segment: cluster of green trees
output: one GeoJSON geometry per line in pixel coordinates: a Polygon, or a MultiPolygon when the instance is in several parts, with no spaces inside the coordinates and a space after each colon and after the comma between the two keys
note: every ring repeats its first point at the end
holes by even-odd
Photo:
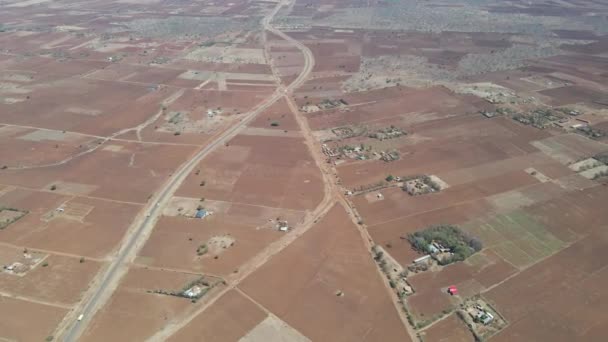
{"type": "Polygon", "coordinates": [[[444,258],[438,262],[444,265],[459,261],[462,261],[483,248],[482,242],[477,238],[463,231],[458,226],[441,224],[431,226],[423,230],[408,235],[408,240],[416,251],[424,253],[432,253],[431,243],[436,242],[445,248],[449,249],[452,254],[449,258],[444,258]]]}

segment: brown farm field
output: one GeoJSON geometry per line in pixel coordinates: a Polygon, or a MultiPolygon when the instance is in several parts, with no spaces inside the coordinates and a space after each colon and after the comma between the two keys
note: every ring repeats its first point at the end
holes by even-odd
{"type": "Polygon", "coordinates": [[[49,255],[33,268],[23,275],[7,275],[3,274],[0,278],[0,288],[3,293],[25,298],[67,306],[75,303],[79,301],[83,292],[87,289],[89,283],[99,269],[99,263],[92,260],[87,260],[80,262],[78,258],[55,255],[49,255]]]}
{"type": "Polygon", "coordinates": [[[140,208],[140,205],[120,203],[84,197],[73,197],[50,192],[43,192],[21,189],[15,189],[0,197],[0,205],[28,211],[26,215],[0,232],[0,240],[9,243],[19,246],[25,246],[75,255],[96,258],[102,258],[112,252],[128,228],[134,216],[140,208]]]}
{"type": "Polygon", "coordinates": [[[67,309],[12,298],[5,296],[0,296],[0,311],[11,314],[2,315],[6,318],[0,323],[3,338],[26,341],[31,340],[39,341],[43,340],[48,336],[52,336],[55,327],[66,313],[67,309]],[[34,319],[37,323],[35,327],[30,327],[24,323],[34,319]]]}
{"type": "Polygon", "coordinates": [[[389,297],[382,290],[382,282],[363,246],[356,228],[348,219],[343,207],[336,205],[320,223],[285,250],[278,257],[247,279],[240,287],[246,294],[276,314],[293,327],[312,340],[352,341],[357,340],[367,341],[378,340],[409,340],[407,333],[401,324],[389,297]],[[286,272],[290,273],[291,277],[281,277],[286,272]],[[335,296],[340,290],[345,296],[335,296]]]}
{"type": "Polygon", "coordinates": [[[424,341],[433,342],[471,342],[475,340],[473,336],[462,321],[454,314],[453,314],[424,331],[424,341]]]}
{"type": "Polygon", "coordinates": [[[83,154],[78,157],[65,160],[55,160],[50,164],[41,165],[37,164],[25,169],[18,168],[4,170],[0,175],[0,182],[13,185],[49,191],[52,186],[57,186],[53,191],[70,195],[84,195],[128,202],[144,203],[152,193],[151,189],[161,185],[169,176],[194,150],[192,146],[145,144],[130,142],[116,142],[96,147],[89,153],[83,154]]]}
{"type": "Polygon", "coordinates": [[[199,174],[192,174],[185,180],[177,195],[196,198],[204,197],[210,199],[247,204],[301,210],[313,209],[320,200],[321,190],[320,176],[302,138],[255,135],[239,135],[200,163],[196,170],[200,170],[199,174]]]}
{"type": "MultiPolygon", "coordinates": [[[[118,341],[128,341],[145,339],[164,326],[169,321],[188,311],[193,305],[188,298],[182,298],[174,296],[152,293],[150,291],[161,290],[172,291],[181,289],[191,282],[199,278],[199,275],[169,271],[153,270],[137,267],[132,267],[107,305],[98,314],[98,318],[83,335],[83,341],[105,341],[109,338],[118,341]],[[133,311],[129,307],[145,305],[145,312],[133,311]]],[[[213,295],[213,289],[200,300],[201,301],[213,295]]]]}
{"type": "Polygon", "coordinates": [[[581,339],[593,341],[600,340],[606,325],[606,317],[600,313],[605,312],[604,306],[606,293],[597,286],[605,280],[605,265],[601,260],[606,238],[604,231],[597,230],[590,235],[543,262],[529,269],[488,292],[484,297],[496,304],[512,324],[495,338],[499,341],[505,341],[524,334],[540,340],[547,339],[562,341],[581,339]],[[528,322],[540,316],[544,317],[542,328],[531,326],[528,322]],[[556,292],[542,290],[549,286],[556,288],[556,292]],[[534,306],[525,305],[526,301],[534,301],[534,306]]]}
{"type": "MultiPolygon", "coordinates": [[[[216,213],[202,220],[182,217],[162,217],[154,232],[139,254],[137,262],[151,266],[189,270],[195,272],[201,272],[226,276],[238,270],[241,265],[263,249],[267,245],[280,237],[280,232],[268,227],[260,227],[270,219],[282,214],[277,209],[272,216],[267,214],[259,219],[258,225],[246,224],[238,219],[238,209],[234,204],[224,213],[216,213]],[[197,248],[202,244],[206,243],[215,236],[224,236],[228,234],[235,243],[220,254],[216,260],[214,253],[201,256],[197,255],[197,248]]],[[[251,210],[249,210],[247,217],[253,217],[251,210]]],[[[258,208],[248,208],[254,210],[258,208]]]]}
{"type": "Polygon", "coordinates": [[[223,295],[205,314],[200,314],[184,328],[180,330],[172,337],[171,341],[237,341],[264,319],[265,313],[253,303],[235,289],[223,295]]]}

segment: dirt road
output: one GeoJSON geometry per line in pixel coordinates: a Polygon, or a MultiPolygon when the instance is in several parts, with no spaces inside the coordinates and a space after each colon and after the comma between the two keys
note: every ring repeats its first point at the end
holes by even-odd
{"type": "MultiPolygon", "coordinates": [[[[260,253],[240,268],[238,273],[226,278],[228,285],[212,299],[195,310],[177,318],[152,337],[147,341],[163,341],[181,329],[211,306],[225,293],[234,289],[239,290],[238,285],[251,274],[305,233],[331,209],[337,201],[345,207],[354,223],[359,222],[359,217],[346,199],[342,196],[343,190],[336,183],[337,176],[333,168],[325,162],[325,158],[308,124],[299,111],[291,96],[294,89],[305,81],[311,73],[314,66],[314,57],[311,51],[303,44],[271,26],[269,20],[264,24],[267,30],[279,36],[299,49],[304,54],[305,66],[296,80],[283,90],[283,96],[295,117],[307,145],[322,175],[324,183],[324,198],[317,208],[307,216],[304,222],[293,231],[268,246],[260,253]]],[[[404,314],[394,299],[396,309],[408,331],[414,341],[415,334],[408,324],[404,314]]],[[[359,226],[361,234],[367,248],[371,251],[371,239],[364,228],[359,226]]],[[[394,297],[394,293],[386,281],[386,290],[394,297]]],[[[379,276],[383,279],[385,278],[380,272],[379,276]]],[[[275,74],[277,69],[272,68],[275,74]]]]}
{"type": "MultiPolygon", "coordinates": [[[[128,269],[128,265],[134,258],[149,236],[163,208],[189,173],[196,167],[201,160],[218,147],[222,146],[233,137],[259,114],[276,102],[288,91],[300,85],[306,78],[313,66],[305,67],[300,77],[285,88],[280,88],[269,98],[264,101],[251,111],[245,114],[243,119],[223,132],[210,143],[199,151],[189,160],[181,166],[149,202],[142,212],[138,216],[125,236],[121,247],[101,277],[97,279],[86,294],[83,300],[71,313],[67,315],[64,321],[68,324],[67,328],[60,327],[57,333],[65,341],[77,341],[80,336],[95,314],[107,301],[128,269]],[[82,320],[77,320],[76,317],[82,315],[82,320]]],[[[274,10],[263,19],[262,24],[268,28],[272,19],[284,4],[279,2],[274,10]]]]}

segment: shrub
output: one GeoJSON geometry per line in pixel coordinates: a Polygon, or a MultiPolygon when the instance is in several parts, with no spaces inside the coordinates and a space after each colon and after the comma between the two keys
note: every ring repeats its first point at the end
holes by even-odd
{"type": "Polygon", "coordinates": [[[197,248],[196,252],[198,256],[201,256],[207,253],[208,252],[208,248],[206,244],[202,244],[197,248]]]}
{"type": "Polygon", "coordinates": [[[606,171],[600,171],[595,174],[592,178],[594,180],[598,179],[602,177],[608,176],[608,171],[604,170],[606,171]]]}
{"type": "Polygon", "coordinates": [[[382,251],[378,251],[375,256],[375,260],[378,261],[383,259],[384,253],[382,251]]]}
{"type": "Polygon", "coordinates": [[[394,176],[393,175],[389,175],[384,179],[388,182],[390,182],[394,180],[394,176]]]}
{"type": "Polygon", "coordinates": [[[593,158],[606,165],[608,165],[608,152],[602,152],[604,153],[600,153],[593,156],[593,158]]]}

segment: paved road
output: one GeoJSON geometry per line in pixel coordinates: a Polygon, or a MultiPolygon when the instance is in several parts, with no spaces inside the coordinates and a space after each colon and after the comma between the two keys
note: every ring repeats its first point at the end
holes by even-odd
{"type": "MultiPolygon", "coordinates": [[[[146,342],[162,342],[187,325],[196,317],[209,308],[227,292],[237,288],[239,284],[251,274],[287,247],[305,233],[332,208],[336,201],[332,188],[332,183],[328,173],[322,173],[324,184],[324,197],[320,204],[311,212],[306,215],[306,219],[294,231],[287,234],[265,247],[265,249],[239,267],[239,273],[230,275],[226,278],[228,285],[206,302],[184,316],[166,325],[154,335],[148,338],[146,342]]],[[[303,136],[314,157],[314,139],[308,127],[298,115],[298,110],[290,98],[294,89],[302,85],[308,78],[314,66],[315,61],[312,52],[304,45],[271,26],[269,20],[264,20],[264,29],[282,37],[300,49],[304,55],[304,67],[296,79],[287,87],[279,88],[280,95],[277,99],[284,98],[290,104],[290,108],[297,119],[301,130],[308,133],[303,136]]],[[[315,161],[321,170],[322,159],[315,158],[315,161]]],[[[289,5],[288,1],[285,5],[289,5]]]]}
{"type": "MultiPolygon", "coordinates": [[[[80,305],[74,315],[83,315],[82,321],[75,321],[68,329],[64,336],[64,342],[77,341],[92,317],[111,295],[119,281],[126,272],[126,265],[134,257],[141,246],[153,228],[157,219],[160,215],[164,206],[169,200],[182,182],[187,177],[203,158],[218,147],[222,146],[233,137],[260,113],[269,107],[294,88],[300,85],[307,78],[309,71],[301,73],[299,78],[287,87],[276,91],[272,96],[246,115],[242,120],[224,132],[211,143],[202,149],[178,170],[150,202],[145,210],[146,216],[142,219],[137,220],[134,224],[136,228],[131,230],[123,241],[126,241],[122,246],[117,256],[113,260],[98,284],[96,284],[96,289],[90,297],[84,301],[84,307],[80,305]]],[[[263,26],[268,28],[272,19],[283,5],[279,3],[271,13],[262,20],[263,26]]],[[[309,70],[313,67],[309,66],[304,69],[309,70]]]]}

